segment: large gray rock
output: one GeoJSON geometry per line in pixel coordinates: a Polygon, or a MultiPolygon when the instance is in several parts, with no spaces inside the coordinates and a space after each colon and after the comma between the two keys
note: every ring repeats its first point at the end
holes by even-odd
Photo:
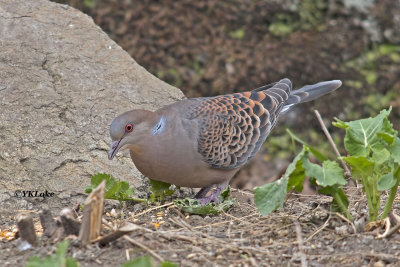
{"type": "Polygon", "coordinates": [[[140,66],[99,28],[95,25],[90,17],[70,7],[43,0],[0,0],[0,204],[0,213],[17,209],[37,208],[43,204],[55,206],[70,204],[73,198],[82,194],[86,185],[90,184],[90,175],[99,172],[105,172],[137,186],[140,182],[140,173],[134,170],[132,162],[127,155],[117,156],[117,160],[109,161],[107,155],[110,141],[108,133],[109,124],[115,116],[124,111],[134,108],[144,108],[153,110],[184,97],[181,91],[157,79],[140,66]],[[33,190],[55,192],[55,197],[44,200],[39,198],[14,198],[15,190],[33,190]]]}

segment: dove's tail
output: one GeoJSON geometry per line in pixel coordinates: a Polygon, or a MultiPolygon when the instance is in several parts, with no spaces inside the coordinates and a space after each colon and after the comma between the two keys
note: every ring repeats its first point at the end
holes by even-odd
{"type": "Polygon", "coordinates": [[[322,82],[312,85],[307,85],[297,90],[292,91],[281,112],[287,111],[291,106],[301,103],[311,101],[335,90],[341,86],[342,82],[339,80],[333,80],[331,81],[326,81],[322,82]]]}

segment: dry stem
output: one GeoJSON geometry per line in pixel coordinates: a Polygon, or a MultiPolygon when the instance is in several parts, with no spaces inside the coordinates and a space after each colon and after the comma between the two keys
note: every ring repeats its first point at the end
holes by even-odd
{"type": "Polygon", "coordinates": [[[341,159],[341,156],[329,132],[326,127],[318,110],[314,110],[314,111],[319,122],[323,131],[327,138],[334,151],[340,162],[345,171],[345,175],[347,179],[353,179],[349,168],[343,159],[341,159]]]}

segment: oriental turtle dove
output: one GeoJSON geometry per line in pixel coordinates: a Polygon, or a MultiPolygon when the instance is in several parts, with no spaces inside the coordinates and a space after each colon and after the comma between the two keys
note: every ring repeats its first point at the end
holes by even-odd
{"type": "Polygon", "coordinates": [[[131,157],[138,170],[151,179],[188,187],[202,188],[196,195],[200,202],[204,204],[214,201],[218,201],[217,197],[226,186],[238,170],[254,157],[276,123],[280,114],[296,104],[313,100],[340,87],[342,82],[338,80],[322,82],[312,85],[307,85],[293,92],[290,79],[283,79],[278,82],[261,87],[252,91],[217,96],[186,99],[164,107],[154,112],[145,110],[132,110],[124,113],[114,119],[110,127],[110,134],[113,142],[109,153],[109,159],[113,158],[120,149],[129,149],[131,157]],[[217,187],[208,197],[207,193],[215,186],[217,187]]]}

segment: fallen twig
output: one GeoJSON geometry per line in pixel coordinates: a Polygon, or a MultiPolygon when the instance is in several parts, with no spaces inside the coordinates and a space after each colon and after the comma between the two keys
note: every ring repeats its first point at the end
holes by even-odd
{"type": "Polygon", "coordinates": [[[101,238],[97,240],[96,240],[99,244],[99,245],[103,246],[107,244],[116,240],[121,237],[138,229],[140,228],[135,225],[135,224],[130,223],[126,223],[126,224],[114,232],[101,238]]]}
{"type": "Polygon", "coordinates": [[[320,228],[307,238],[304,242],[308,242],[310,240],[316,235],[320,232],[326,227],[327,227],[327,226],[329,222],[331,217],[331,213],[330,213],[328,218],[325,222],[320,228]]]}
{"type": "Polygon", "coordinates": [[[298,221],[294,221],[294,224],[296,229],[296,233],[297,241],[299,249],[299,253],[301,261],[301,266],[303,267],[307,267],[308,265],[307,259],[305,254],[304,251],[304,244],[301,229],[301,227],[298,221]]]}
{"type": "Polygon", "coordinates": [[[378,239],[382,239],[387,236],[388,233],[390,229],[391,224],[390,221],[389,217],[387,217],[384,219],[385,229],[385,230],[383,234],[378,234],[376,238],[378,239]]]}
{"type": "Polygon", "coordinates": [[[388,217],[385,218],[385,232],[382,234],[378,234],[376,238],[379,239],[387,238],[388,237],[394,233],[399,229],[400,229],[400,217],[392,212],[391,213],[388,217]],[[394,227],[392,228],[390,228],[391,224],[390,219],[390,217],[393,217],[394,221],[396,221],[396,223],[394,227]]]}
{"type": "Polygon", "coordinates": [[[168,203],[167,203],[163,205],[151,208],[148,209],[140,213],[132,215],[131,217],[132,219],[134,218],[142,215],[152,211],[155,210],[165,207],[170,206],[175,204],[172,202],[168,203]]]}
{"type": "Polygon", "coordinates": [[[128,241],[134,245],[135,245],[141,248],[150,254],[155,258],[161,262],[165,261],[164,260],[162,257],[149,248],[143,244],[133,239],[128,236],[124,236],[123,238],[128,241]]]}

